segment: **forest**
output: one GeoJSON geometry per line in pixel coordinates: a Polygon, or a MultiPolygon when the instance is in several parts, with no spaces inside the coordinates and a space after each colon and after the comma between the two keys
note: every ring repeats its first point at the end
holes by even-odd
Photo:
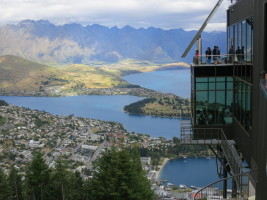
{"type": "Polygon", "coordinates": [[[5,173],[0,167],[0,200],[14,199],[15,200],[60,200],[58,199],[67,200],[123,200],[127,199],[132,200],[154,200],[155,196],[151,188],[149,180],[146,178],[146,174],[142,167],[139,154],[136,150],[129,150],[124,148],[120,150],[113,148],[104,152],[101,158],[98,159],[94,164],[91,178],[84,179],[79,172],[68,170],[62,160],[57,160],[55,167],[50,167],[46,164],[45,159],[41,153],[37,152],[32,161],[27,167],[25,172],[18,172],[14,166],[10,168],[8,173],[5,173]]]}

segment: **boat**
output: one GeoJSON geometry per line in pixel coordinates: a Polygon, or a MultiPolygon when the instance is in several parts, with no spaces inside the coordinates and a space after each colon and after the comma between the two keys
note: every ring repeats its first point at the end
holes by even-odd
{"type": "Polygon", "coordinates": [[[186,185],[180,184],[179,187],[181,189],[186,189],[187,188],[186,185]]]}
{"type": "Polygon", "coordinates": [[[192,185],[191,184],[190,188],[196,190],[198,188],[196,186],[192,185]]]}
{"type": "Polygon", "coordinates": [[[174,187],[175,185],[171,183],[167,183],[167,187],[174,187]]]}

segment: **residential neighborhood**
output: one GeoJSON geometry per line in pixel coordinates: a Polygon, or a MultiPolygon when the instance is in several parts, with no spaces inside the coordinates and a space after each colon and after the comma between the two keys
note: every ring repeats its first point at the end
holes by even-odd
{"type": "MultiPolygon", "coordinates": [[[[88,169],[92,169],[92,162],[98,158],[103,150],[108,147],[115,146],[119,147],[120,145],[129,146],[137,145],[141,147],[150,149],[165,146],[172,145],[171,141],[161,138],[153,138],[147,135],[131,133],[124,129],[122,125],[118,123],[92,119],[80,118],[73,115],[63,116],[53,115],[43,111],[32,110],[12,105],[0,106],[0,147],[1,167],[6,170],[12,165],[23,172],[25,166],[32,160],[34,151],[41,151],[45,156],[47,162],[51,167],[55,166],[55,160],[62,159],[68,162],[71,169],[80,171],[82,173],[88,169]]],[[[150,164],[145,166],[148,170],[152,169],[150,164]]]]}

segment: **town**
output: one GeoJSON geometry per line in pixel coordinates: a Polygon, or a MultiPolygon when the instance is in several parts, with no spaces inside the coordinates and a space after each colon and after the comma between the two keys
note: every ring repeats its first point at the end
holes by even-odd
{"type": "MultiPolygon", "coordinates": [[[[149,149],[172,145],[172,142],[163,138],[153,138],[147,135],[131,133],[124,129],[121,124],[114,122],[109,122],[92,119],[79,118],[73,115],[67,116],[63,116],[53,115],[43,111],[32,110],[11,105],[0,107],[1,116],[0,117],[0,144],[1,168],[6,169],[13,165],[22,172],[25,167],[32,159],[34,151],[41,150],[48,164],[53,167],[57,158],[62,158],[68,161],[70,168],[83,172],[92,167],[92,162],[97,159],[101,152],[106,148],[110,146],[132,146],[137,145],[141,147],[149,149]]],[[[151,165],[147,167],[151,170],[151,165]]]]}

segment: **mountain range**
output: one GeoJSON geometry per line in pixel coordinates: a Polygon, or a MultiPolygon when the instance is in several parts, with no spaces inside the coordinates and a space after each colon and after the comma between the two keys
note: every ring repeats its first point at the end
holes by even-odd
{"type": "MultiPolygon", "coordinates": [[[[126,26],[122,28],[114,27],[110,28],[96,24],[85,26],[78,24],[68,24],[57,26],[45,20],[34,21],[32,20],[24,20],[17,24],[9,24],[0,27],[0,55],[13,55],[22,57],[31,60],[47,64],[53,64],[57,63],[62,64],[66,63],[87,64],[102,62],[114,63],[126,59],[144,60],[156,63],[183,62],[191,62],[194,50],[192,49],[186,59],[181,59],[181,55],[196,33],[196,31],[186,31],[182,29],[177,29],[165,30],[153,27],[147,28],[141,28],[137,29],[130,26],[126,26]]],[[[224,53],[226,48],[226,32],[204,32],[202,35],[204,49],[208,46],[212,47],[216,45],[220,47],[222,53],[224,53]]]]}

